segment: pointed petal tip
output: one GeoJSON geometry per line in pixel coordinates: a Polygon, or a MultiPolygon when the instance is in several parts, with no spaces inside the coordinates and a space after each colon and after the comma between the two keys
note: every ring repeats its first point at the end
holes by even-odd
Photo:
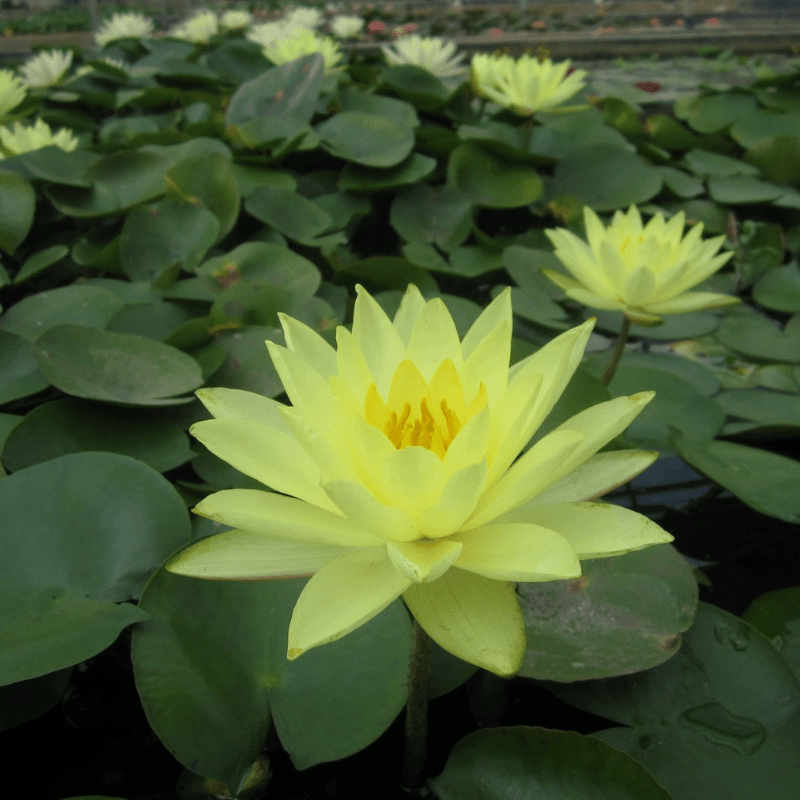
{"type": "Polygon", "coordinates": [[[305,652],[303,649],[294,647],[289,647],[287,651],[287,659],[290,661],[294,661],[298,658],[305,652]]]}

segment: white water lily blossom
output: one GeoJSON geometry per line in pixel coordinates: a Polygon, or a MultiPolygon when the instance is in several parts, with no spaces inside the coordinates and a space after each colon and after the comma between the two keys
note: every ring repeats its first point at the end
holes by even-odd
{"type": "Polygon", "coordinates": [[[448,78],[464,75],[469,69],[461,63],[464,54],[455,57],[456,45],[453,41],[445,43],[441,38],[425,38],[415,35],[401,37],[391,45],[381,45],[381,50],[388,63],[392,65],[410,64],[423,68],[440,78],[448,78]]]}
{"type": "Polygon", "coordinates": [[[291,31],[287,36],[279,38],[266,45],[262,49],[265,56],[276,65],[291,62],[305,55],[317,52],[322,53],[326,73],[333,73],[342,56],[337,43],[330,37],[319,37],[311,31],[306,29],[300,29],[295,31],[291,31]]]}
{"type": "Polygon", "coordinates": [[[78,141],[72,134],[70,129],[63,128],[54,133],[48,124],[38,118],[33,126],[24,126],[18,122],[14,123],[13,130],[6,127],[0,127],[0,143],[9,155],[15,155],[40,149],[48,146],[55,145],[65,151],[71,151],[76,149],[78,141]]]}
{"type": "Polygon", "coordinates": [[[200,44],[209,42],[210,38],[218,33],[219,29],[219,24],[216,14],[212,11],[200,11],[193,16],[172,28],[169,34],[172,37],[200,44]]]}
{"type": "Polygon", "coordinates": [[[542,270],[545,275],[566,292],[567,296],[592,308],[621,311],[633,322],[646,325],[660,322],[663,315],[683,313],[739,303],[739,298],[730,295],[687,291],[719,270],[732,257],[733,251],[717,254],[725,235],[702,241],[703,222],[697,223],[684,237],[685,214],[681,211],[666,222],[662,213],[657,213],[644,227],[638,209],[633,204],[626,213],[617,211],[607,229],[591,208],[583,207],[588,244],[574,234],[564,229],[553,229],[544,231],[555,247],[555,253],[573,277],[550,270],[542,270]]]}
{"type": "Polygon", "coordinates": [[[25,99],[26,91],[19,77],[15,76],[10,70],[0,70],[0,117],[3,117],[20,104],[25,99]]]}
{"type": "Polygon", "coordinates": [[[555,64],[549,59],[542,60],[525,54],[517,60],[505,55],[474,54],[471,64],[471,80],[474,90],[479,96],[509,107],[517,114],[527,116],[537,112],[552,109],[571,97],[585,85],[584,80],[587,74],[585,70],[576,70],[569,75],[570,60],[555,64]]]}
{"type": "Polygon", "coordinates": [[[309,29],[316,28],[322,25],[324,21],[324,17],[320,11],[314,8],[298,7],[289,10],[284,16],[282,21],[288,26],[295,28],[305,28],[309,29]]]}
{"type": "Polygon", "coordinates": [[[24,62],[20,69],[22,73],[22,80],[25,85],[32,87],[46,87],[56,85],[63,79],[70,68],[73,60],[73,55],[71,51],[52,50],[41,52],[24,62]]]}
{"type": "Polygon", "coordinates": [[[417,288],[410,285],[393,319],[358,285],[352,329],[336,329],[337,350],[309,326],[280,313],[287,346],[266,343],[292,406],[250,392],[221,388],[196,392],[214,418],[194,424],[190,430],[211,452],[275,491],[236,489],[217,492],[201,501],[194,512],[234,528],[189,546],[166,564],[171,572],[209,579],[258,580],[311,576],[296,604],[288,632],[288,659],[338,639],[367,622],[400,596],[423,629],[449,653],[501,675],[514,675],[525,653],[525,629],[514,583],[574,579],[581,575],[580,560],[617,555],[673,539],[649,519],[627,509],[588,501],[627,481],[651,464],[657,454],[640,451],[597,452],[626,428],[652,398],[653,392],[610,400],[582,411],[520,453],[553,408],[579,364],[594,321],[568,331],[509,369],[512,328],[511,289],[494,298],[462,339],[441,297],[426,302],[417,288]]]}
{"type": "Polygon", "coordinates": [[[134,12],[127,13],[116,13],[102,23],[95,34],[95,41],[98,46],[103,47],[116,40],[128,38],[144,38],[151,37],[154,32],[154,24],[152,19],[142,14],[134,12]]]}
{"type": "Polygon", "coordinates": [[[270,45],[287,35],[288,29],[280,20],[252,25],[245,33],[245,38],[250,41],[262,47],[270,45]]]}
{"type": "Polygon", "coordinates": [[[331,32],[339,38],[349,38],[357,36],[363,31],[365,23],[363,19],[357,16],[341,15],[332,18],[330,22],[331,32]]]}

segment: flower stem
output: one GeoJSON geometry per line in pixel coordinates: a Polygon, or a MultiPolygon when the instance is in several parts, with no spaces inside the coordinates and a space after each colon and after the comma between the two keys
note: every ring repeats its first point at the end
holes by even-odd
{"type": "Polygon", "coordinates": [[[623,353],[628,336],[631,323],[630,319],[624,315],[623,320],[611,361],[601,379],[602,383],[607,386],[611,381],[615,373],[623,353]]]}
{"type": "Polygon", "coordinates": [[[415,619],[414,626],[414,641],[411,653],[409,671],[409,694],[406,708],[405,731],[405,749],[402,776],[402,784],[406,790],[415,791],[421,787],[424,781],[424,764],[427,750],[428,694],[431,669],[431,639],[415,619]]]}

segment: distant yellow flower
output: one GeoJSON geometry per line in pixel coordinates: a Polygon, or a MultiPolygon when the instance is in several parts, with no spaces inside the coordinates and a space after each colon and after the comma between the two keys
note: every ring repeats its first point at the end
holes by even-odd
{"type": "Polygon", "coordinates": [[[283,20],[285,24],[297,28],[315,28],[320,26],[324,20],[322,13],[316,8],[299,7],[290,10],[284,15],[283,20]]]}
{"type": "Polygon", "coordinates": [[[350,38],[358,35],[363,31],[365,24],[363,19],[357,16],[344,15],[340,15],[332,18],[330,22],[331,32],[339,38],[350,38]]]}
{"type": "Polygon", "coordinates": [[[22,102],[26,95],[26,91],[22,84],[21,80],[9,70],[0,70],[0,117],[4,116],[22,102]]]}
{"type": "Polygon", "coordinates": [[[580,361],[594,321],[566,332],[509,370],[512,322],[509,288],[491,302],[460,342],[454,322],[440,297],[427,302],[412,284],[392,322],[365,289],[358,287],[352,331],[338,327],[336,351],[316,331],[281,313],[287,348],[266,342],[292,406],[251,393],[223,388],[199,390],[197,395],[215,418],[195,424],[190,430],[211,452],[276,491],[234,489],[218,492],[201,501],[194,512],[234,528],[192,545],[166,564],[171,572],[209,579],[271,579],[311,576],[295,606],[288,634],[288,658],[293,660],[313,647],[335,641],[373,618],[400,596],[427,633],[451,654],[501,675],[514,675],[525,653],[525,631],[514,583],[572,579],[581,575],[580,560],[616,555],[670,541],[672,537],[644,516],[620,507],[581,501],[597,497],[647,468],[657,454],[639,451],[597,452],[626,428],[652,397],[652,393],[617,398],[582,411],[517,457],[554,406],[580,361]]]}
{"type": "Polygon", "coordinates": [[[262,23],[251,26],[245,33],[245,38],[262,47],[273,44],[275,41],[285,37],[288,31],[285,25],[279,21],[262,23]]]}
{"type": "Polygon", "coordinates": [[[69,51],[52,50],[39,53],[26,61],[21,67],[22,80],[25,85],[33,87],[45,87],[58,84],[65,76],[72,63],[73,53],[69,51]]]}
{"type": "Polygon", "coordinates": [[[572,233],[563,229],[546,230],[546,234],[555,246],[555,253],[575,279],[551,270],[541,270],[570,297],[592,308],[623,311],[631,321],[641,324],[653,324],[661,321],[661,315],[678,314],[738,303],[739,299],[730,295],[686,291],[718,271],[733,256],[732,252],[715,255],[726,237],[722,235],[705,241],[701,239],[703,223],[698,223],[683,237],[685,217],[681,211],[666,224],[662,213],[658,213],[643,227],[638,209],[632,205],[626,214],[617,210],[609,227],[605,228],[595,213],[588,207],[583,208],[588,244],[572,233]]]}
{"type": "Polygon", "coordinates": [[[216,14],[211,11],[200,11],[193,16],[172,28],[169,34],[172,37],[196,43],[207,43],[211,37],[217,34],[219,30],[219,25],[216,14]]]}
{"type": "Polygon", "coordinates": [[[154,32],[154,21],[147,16],[134,12],[128,13],[116,13],[102,23],[95,34],[95,41],[99,47],[103,47],[113,41],[126,38],[138,38],[151,37],[154,32]]]}
{"type": "Polygon", "coordinates": [[[321,38],[305,28],[290,32],[286,37],[276,39],[263,47],[264,55],[276,65],[291,62],[305,55],[317,52],[322,54],[325,66],[326,72],[332,72],[340,60],[342,55],[337,43],[330,37],[321,38]]]}
{"type": "Polygon", "coordinates": [[[19,122],[14,123],[13,131],[6,127],[0,127],[0,142],[9,155],[15,155],[40,149],[51,145],[55,145],[66,151],[72,151],[77,147],[78,141],[73,135],[70,129],[63,128],[56,133],[52,132],[48,124],[39,118],[32,127],[23,126],[19,122]]]}
{"type": "Polygon", "coordinates": [[[455,57],[456,45],[453,41],[445,43],[441,38],[424,38],[417,35],[399,37],[392,45],[381,45],[381,50],[388,63],[392,65],[410,64],[423,68],[440,78],[448,78],[462,75],[468,71],[467,67],[460,63],[465,54],[455,57]]]}
{"type": "Polygon", "coordinates": [[[583,70],[576,70],[568,76],[566,74],[570,67],[570,60],[555,64],[550,60],[523,55],[516,62],[512,57],[475,54],[471,63],[471,82],[476,93],[480,96],[509,107],[517,114],[526,116],[556,107],[571,97],[585,85],[583,81],[587,73],[583,70]]]}
{"type": "Polygon", "coordinates": [[[252,19],[250,12],[242,10],[227,10],[222,13],[220,17],[220,23],[221,27],[231,30],[245,28],[251,23],[252,19]]]}

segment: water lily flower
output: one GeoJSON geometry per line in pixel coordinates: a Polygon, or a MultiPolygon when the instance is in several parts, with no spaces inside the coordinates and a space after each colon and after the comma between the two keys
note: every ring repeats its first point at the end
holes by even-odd
{"type": "Polygon", "coordinates": [[[29,59],[20,67],[22,74],[22,80],[25,85],[33,87],[45,87],[58,84],[64,77],[72,63],[73,55],[71,51],[52,50],[41,52],[29,59]]]}
{"type": "Polygon", "coordinates": [[[0,117],[4,116],[22,102],[26,95],[26,91],[22,84],[22,81],[9,70],[0,70],[0,117]]]}
{"type": "Polygon", "coordinates": [[[354,37],[360,34],[364,27],[364,20],[357,16],[341,15],[332,18],[330,22],[331,32],[339,38],[347,38],[354,37]]]}
{"type": "Polygon", "coordinates": [[[219,30],[219,24],[216,14],[212,11],[201,11],[174,27],[169,34],[171,37],[197,43],[207,43],[211,37],[217,34],[219,30]]]}
{"type": "Polygon", "coordinates": [[[319,27],[324,22],[324,18],[322,14],[319,10],[312,8],[300,7],[289,10],[283,18],[284,23],[295,28],[304,28],[309,29],[319,27]]]}
{"type": "Polygon", "coordinates": [[[410,285],[392,321],[361,285],[357,289],[352,332],[339,326],[335,350],[315,330],[281,313],[287,347],[266,343],[292,406],[237,389],[202,389],[196,394],[215,418],[192,425],[191,431],[212,453],[276,491],[235,489],[218,492],[201,501],[194,512],[234,528],[196,543],[167,562],[171,572],[209,579],[258,580],[311,576],[294,608],[288,636],[288,658],[293,660],[310,649],[339,639],[370,620],[400,596],[424,630],[447,651],[465,660],[507,677],[519,669],[525,650],[525,629],[514,583],[573,579],[581,575],[580,559],[615,555],[670,541],[672,537],[648,519],[622,507],[588,502],[647,468],[657,454],[638,451],[597,452],[627,427],[653,396],[652,392],[604,402],[575,415],[517,457],[554,406],[580,362],[594,320],[566,332],[509,370],[512,325],[510,288],[489,304],[461,341],[442,298],[425,301],[417,287],[410,285]]]}
{"type": "Polygon", "coordinates": [[[683,237],[685,215],[681,210],[666,224],[662,213],[658,213],[644,227],[637,206],[631,206],[627,214],[617,210],[609,227],[605,228],[593,210],[585,206],[584,215],[588,244],[574,234],[563,229],[545,230],[546,234],[555,247],[555,253],[573,277],[549,270],[541,271],[566,292],[567,296],[593,308],[622,311],[635,324],[653,324],[661,322],[661,315],[683,313],[739,303],[739,299],[730,295],[686,291],[718,271],[732,256],[732,252],[715,255],[725,238],[724,234],[705,241],[701,239],[703,223],[698,223],[683,237]]]}
{"type": "Polygon", "coordinates": [[[128,13],[116,13],[102,23],[95,34],[95,42],[100,48],[116,40],[127,38],[140,38],[151,37],[154,32],[154,24],[152,19],[142,14],[132,12],[128,13]]]}
{"type": "Polygon", "coordinates": [[[337,43],[330,37],[321,38],[308,29],[301,29],[290,33],[286,38],[277,39],[263,47],[263,53],[274,64],[281,64],[293,61],[305,55],[317,52],[322,54],[326,72],[332,72],[342,56],[337,43]]]}
{"type": "Polygon", "coordinates": [[[285,37],[287,33],[287,29],[283,22],[279,21],[272,21],[253,25],[245,32],[245,38],[263,48],[264,47],[272,44],[276,41],[285,37]]]}
{"type": "Polygon", "coordinates": [[[249,26],[252,20],[252,16],[250,12],[242,10],[227,10],[222,13],[219,20],[221,27],[230,30],[245,28],[249,26]]]}
{"type": "Polygon", "coordinates": [[[72,134],[70,129],[62,128],[57,133],[53,133],[48,124],[39,118],[32,127],[22,125],[18,122],[14,123],[13,130],[6,127],[0,127],[0,142],[9,155],[15,155],[40,149],[54,144],[65,151],[72,151],[77,147],[78,141],[72,134]]]}
{"type": "Polygon", "coordinates": [[[568,60],[555,65],[550,59],[541,59],[524,54],[516,61],[509,56],[495,56],[484,54],[474,54],[471,64],[471,81],[475,92],[481,97],[490,99],[502,105],[508,106],[517,114],[526,116],[555,107],[571,97],[585,85],[583,80],[587,74],[585,70],[574,70],[569,74],[571,62],[568,60]]]}
{"type": "Polygon", "coordinates": [[[423,38],[416,34],[399,39],[391,45],[381,45],[381,49],[387,61],[392,65],[411,64],[425,69],[440,78],[446,78],[459,76],[467,72],[467,68],[460,63],[465,54],[454,57],[457,45],[453,42],[445,42],[440,38],[423,38]]]}

